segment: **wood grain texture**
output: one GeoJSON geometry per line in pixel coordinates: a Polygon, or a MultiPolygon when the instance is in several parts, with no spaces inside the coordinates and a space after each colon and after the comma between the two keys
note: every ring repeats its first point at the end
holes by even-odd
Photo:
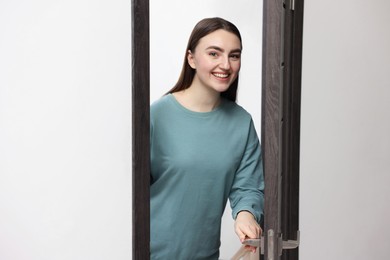
{"type": "Polygon", "coordinates": [[[132,159],[133,163],[132,170],[132,199],[133,207],[132,216],[133,220],[132,231],[133,236],[132,255],[132,260],[146,260],[150,259],[150,197],[149,193],[150,181],[150,103],[150,85],[149,30],[149,1],[137,0],[132,0],[132,8],[131,12],[132,18],[132,132],[132,159]]]}
{"type": "MultiPolygon", "coordinates": [[[[279,254],[279,247],[278,240],[281,235],[283,240],[296,239],[296,235],[299,228],[299,157],[300,123],[301,75],[303,16],[303,0],[295,0],[295,10],[291,11],[290,2],[279,0],[264,0],[263,40],[262,125],[262,140],[266,188],[265,193],[265,232],[271,229],[275,232],[274,247],[273,253],[274,259],[293,260],[298,259],[298,249],[290,250],[284,250],[280,258],[279,254]]],[[[265,251],[265,259],[268,259],[270,253],[267,247],[269,242],[266,236],[265,251]]]]}
{"type": "MultiPolygon", "coordinates": [[[[282,84],[282,69],[281,65],[282,51],[282,18],[283,0],[264,0],[263,15],[263,52],[262,57],[263,61],[262,70],[262,141],[265,179],[265,220],[264,225],[265,231],[265,235],[268,230],[272,229],[277,236],[280,232],[280,178],[281,166],[280,153],[282,126],[281,116],[282,84]]],[[[266,236],[265,245],[265,259],[268,259],[269,254],[267,246],[269,242],[266,236]]],[[[278,244],[275,239],[273,255],[278,257],[278,244]]]]}

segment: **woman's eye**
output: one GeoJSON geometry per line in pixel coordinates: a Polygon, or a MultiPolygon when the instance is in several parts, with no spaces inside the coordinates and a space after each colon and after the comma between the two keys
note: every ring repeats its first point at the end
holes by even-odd
{"type": "Polygon", "coordinates": [[[217,56],[217,53],[215,52],[210,52],[209,55],[215,57],[217,56]]]}
{"type": "Polygon", "coordinates": [[[238,60],[236,59],[240,59],[240,55],[238,54],[232,54],[230,57],[233,59],[238,60]]]}

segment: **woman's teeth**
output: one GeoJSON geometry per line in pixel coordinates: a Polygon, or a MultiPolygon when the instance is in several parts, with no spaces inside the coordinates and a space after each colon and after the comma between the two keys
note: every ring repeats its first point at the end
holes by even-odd
{"type": "Polygon", "coordinates": [[[226,78],[230,75],[229,74],[215,73],[212,74],[215,76],[221,78],[226,78]]]}

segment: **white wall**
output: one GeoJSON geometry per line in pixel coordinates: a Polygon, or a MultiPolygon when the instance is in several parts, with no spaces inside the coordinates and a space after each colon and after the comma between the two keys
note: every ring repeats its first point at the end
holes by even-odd
{"type": "Polygon", "coordinates": [[[360,0],[305,1],[303,56],[301,157],[300,221],[301,235],[300,260],[327,260],[332,259],[355,260],[363,259],[378,260],[389,259],[390,207],[389,171],[390,145],[389,133],[390,89],[389,81],[390,69],[390,17],[388,13],[390,2],[385,0],[364,1],[360,0]]]}
{"type": "MultiPolygon", "coordinates": [[[[188,39],[193,28],[198,21],[204,18],[218,16],[233,22],[240,30],[243,40],[242,66],[240,76],[238,103],[250,112],[254,119],[256,128],[260,137],[261,105],[261,85],[262,21],[262,1],[250,0],[207,0],[198,1],[184,0],[150,0],[151,46],[151,101],[158,99],[175,84],[179,76],[188,39]]],[[[233,223],[229,204],[223,217],[221,241],[221,259],[229,259],[236,251],[241,246],[233,230],[233,223]]]]}
{"type": "Polygon", "coordinates": [[[131,259],[131,147],[130,60],[130,1],[120,0],[101,1],[75,0],[62,1],[54,0],[42,0],[28,1],[0,1],[0,260],[40,260],[131,259]]]}

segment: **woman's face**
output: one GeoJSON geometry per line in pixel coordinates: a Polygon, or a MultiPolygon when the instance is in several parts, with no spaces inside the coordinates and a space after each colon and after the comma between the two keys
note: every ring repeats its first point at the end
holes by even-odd
{"type": "Polygon", "coordinates": [[[226,91],[232,83],[237,77],[240,69],[241,61],[241,43],[238,37],[234,34],[225,30],[219,29],[201,38],[194,52],[189,52],[187,57],[189,65],[196,71],[192,84],[194,86],[209,89],[220,93],[226,91]]]}

